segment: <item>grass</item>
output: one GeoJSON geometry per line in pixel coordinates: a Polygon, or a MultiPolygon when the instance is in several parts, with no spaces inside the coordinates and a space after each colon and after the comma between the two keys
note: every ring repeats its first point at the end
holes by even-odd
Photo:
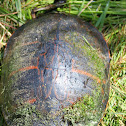
{"type": "MultiPolygon", "coordinates": [[[[81,17],[85,20],[92,23],[95,26],[102,32],[106,40],[110,50],[110,55],[111,59],[110,64],[110,95],[107,108],[106,109],[105,113],[99,125],[100,126],[125,126],[126,124],[126,4],[125,0],[93,0],[95,1],[89,0],[68,0],[67,3],[64,8],[58,8],[58,10],[64,12],[80,16],[81,17]]],[[[1,0],[0,3],[0,41],[1,55],[0,60],[2,59],[4,47],[5,46],[7,41],[12,34],[15,30],[17,28],[26,22],[31,19],[31,11],[34,7],[38,7],[38,8],[46,6],[54,1],[52,0],[25,0],[27,1],[21,0],[1,0]]],[[[2,115],[0,110],[0,126],[6,125],[2,115]]],[[[41,11],[36,14],[38,15],[44,11],[41,11]]]]}

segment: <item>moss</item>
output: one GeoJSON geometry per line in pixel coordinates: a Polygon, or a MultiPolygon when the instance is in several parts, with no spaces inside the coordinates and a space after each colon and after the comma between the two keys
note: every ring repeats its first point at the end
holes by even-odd
{"type": "MultiPolygon", "coordinates": [[[[65,39],[70,45],[70,46],[74,47],[72,49],[72,53],[78,57],[79,56],[81,56],[84,62],[84,58],[84,57],[86,58],[88,62],[87,63],[89,69],[90,67],[90,73],[95,75],[96,76],[101,80],[103,80],[105,76],[105,60],[101,58],[102,52],[99,52],[99,51],[96,47],[92,46],[93,41],[94,41],[96,40],[93,40],[93,37],[91,41],[89,37],[89,42],[87,38],[86,40],[87,35],[86,37],[81,34],[77,32],[71,32],[70,34],[68,33],[66,34],[65,39]]],[[[84,63],[82,64],[81,62],[81,66],[84,67],[85,65],[84,63]]],[[[78,59],[80,60],[79,57],[78,59]]],[[[79,64],[80,66],[80,63],[79,64]]]]}
{"type": "Polygon", "coordinates": [[[94,121],[94,124],[99,123],[96,121],[100,118],[97,115],[98,112],[96,106],[94,99],[94,97],[93,96],[85,95],[82,99],[75,104],[68,108],[66,108],[62,111],[64,111],[64,120],[67,120],[67,122],[71,122],[73,124],[71,125],[78,124],[84,124],[86,125],[93,124],[94,121]]]}

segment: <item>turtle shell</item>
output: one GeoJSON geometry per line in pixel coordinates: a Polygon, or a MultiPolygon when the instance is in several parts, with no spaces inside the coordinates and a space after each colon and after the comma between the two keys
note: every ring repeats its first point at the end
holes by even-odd
{"type": "Polygon", "coordinates": [[[78,17],[62,14],[56,13],[58,14],[49,14],[30,21],[16,30],[16,31],[9,40],[6,47],[3,60],[1,83],[1,94],[0,102],[1,100],[3,114],[9,126],[56,126],[97,125],[103,115],[104,110],[105,110],[109,95],[109,53],[108,48],[104,39],[99,31],[91,25],[78,17]]]}

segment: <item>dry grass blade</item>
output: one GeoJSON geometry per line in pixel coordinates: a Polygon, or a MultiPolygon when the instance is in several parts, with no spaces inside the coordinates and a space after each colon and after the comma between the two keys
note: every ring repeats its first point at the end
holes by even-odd
{"type": "Polygon", "coordinates": [[[90,0],[86,6],[82,9],[78,15],[79,17],[81,13],[88,7],[91,2],[93,2],[93,0],[90,0]]]}
{"type": "Polygon", "coordinates": [[[9,36],[13,35],[4,27],[4,24],[3,26],[1,22],[0,25],[5,31],[6,31],[9,36]]]}

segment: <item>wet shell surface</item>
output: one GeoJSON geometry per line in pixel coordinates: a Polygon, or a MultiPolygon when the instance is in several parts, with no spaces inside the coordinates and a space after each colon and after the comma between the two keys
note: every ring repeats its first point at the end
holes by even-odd
{"type": "Polygon", "coordinates": [[[101,34],[98,30],[88,23],[81,19],[73,16],[62,14],[49,14],[30,21],[16,30],[15,32],[9,40],[4,54],[2,69],[2,74],[0,88],[1,92],[0,101],[1,101],[3,114],[8,125],[11,126],[70,126],[97,125],[102,117],[105,110],[109,95],[109,51],[105,41],[101,34]]]}

